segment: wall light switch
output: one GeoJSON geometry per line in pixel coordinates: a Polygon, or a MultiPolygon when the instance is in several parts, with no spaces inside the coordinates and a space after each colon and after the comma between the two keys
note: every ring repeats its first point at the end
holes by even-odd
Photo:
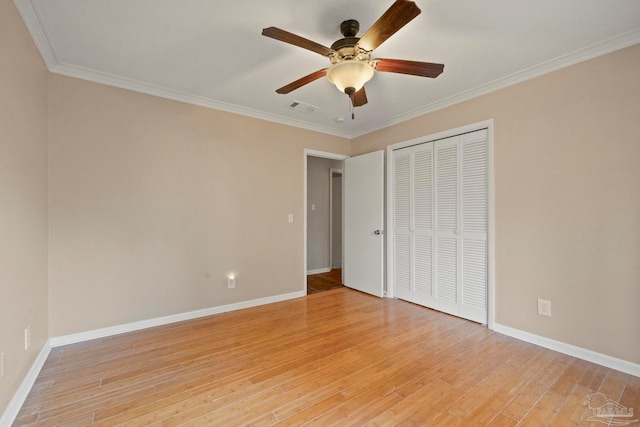
{"type": "Polygon", "coordinates": [[[316,210],[316,205],[314,204],[311,205],[311,210],[314,211],[316,210]]]}
{"type": "Polygon", "coordinates": [[[234,276],[229,276],[228,279],[228,288],[235,288],[235,282],[236,280],[234,276]]]}
{"type": "Polygon", "coordinates": [[[293,223],[294,221],[293,214],[289,214],[288,217],[288,223],[293,223]]]}

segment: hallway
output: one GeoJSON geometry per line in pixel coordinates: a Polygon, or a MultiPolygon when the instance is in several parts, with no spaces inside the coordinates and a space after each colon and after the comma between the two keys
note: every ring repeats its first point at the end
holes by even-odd
{"type": "Polygon", "coordinates": [[[310,275],[307,276],[307,295],[333,289],[344,287],[342,283],[342,269],[336,268],[327,273],[322,273],[310,275]]]}

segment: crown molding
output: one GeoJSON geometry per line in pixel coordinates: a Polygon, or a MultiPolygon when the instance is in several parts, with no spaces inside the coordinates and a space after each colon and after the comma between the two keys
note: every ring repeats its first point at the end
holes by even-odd
{"type": "Polygon", "coordinates": [[[264,112],[171,89],[98,71],[63,63],[58,58],[36,3],[32,0],[13,0],[29,32],[49,71],[58,74],[107,85],[195,105],[223,111],[258,119],[344,138],[351,139],[352,133],[350,132],[264,112]]]}
{"type": "Polygon", "coordinates": [[[41,17],[36,3],[32,0],[13,0],[45,63],[50,72],[182,102],[214,109],[335,136],[352,139],[457,104],[575,64],[640,43],[640,29],[632,31],[592,45],[482,85],[470,89],[380,122],[375,125],[352,131],[341,130],[252,109],[183,92],[139,81],[62,63],[58,60],[55,50],[41,17]]]}
{"type": "Polygon", "coordinates": [[[59,63],[49,70],[53,73],[129,90],[163,98],[236,114],[262,120],[340,137],[348,139],[352,137],[351,133],[320,125],[314,124],[245,107],[175,90],[152,84],[72,65],[59,63]]]}
{"type": "Polygon", "coordinates": [[[546,74],[572,65],[640,43],[640,29],[624,34],[595,44],[512,74],[485,84],[475,87],[408,112],[404,114],[393,117],[388,120],[380,122],[374,126],[363,129],[352,136],[353,139],[381,129],[457,104],[546,74]]]}
{"type": "Polygon", "coordinates": [[[31,36],[47,67],[50,71],[57,65],[58,61],[46,28],[41,18],[41,15],[35,3],[31,0],[14,0],[14,3],[20,14],[31,36]]]}

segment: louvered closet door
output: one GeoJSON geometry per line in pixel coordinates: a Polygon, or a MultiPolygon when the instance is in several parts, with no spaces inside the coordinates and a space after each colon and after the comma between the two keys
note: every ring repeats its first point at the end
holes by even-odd
{"type": "Polygon", "coordinates": [[[421,304],[430,304],[433,296],[432,275],[433,233],[433,190],[432,177],[433,147],[429,144],[423,144],[418,146],[399,150],[394,153],[394,238],[393,242],[394,258],[394,289],[397,297],[421,304]]]}
{"type": "Polygon", "coordinates": [[[452,314],[459,315],[459,297],[458,280],[459,276],[458,265],[459,250],[458,245],[458,206],[458,155],[459,137],[454,137],[434,142],[435,160],[435,241],[434,274],[435,290],[435,302],[433,308],[452,314]]]}
{"type": "Polygon", "coordinates": [[[487,323],[487,284],[488,184],[487,131],[483,130],[394,151],[393,214],[394,290],[397,297],[442,311],[482,323],[487,323]]]}
{"type": "Polygon", "coordinates": [[[395,293],[399,298],[411,300],[413,292],[412,279],[412,266],[411,233],[410,229],[412,205],[411,196],[411,157],[412,150],[408,148],[394,152],[394,239],[393,243],[394,259],[394,289],[395,293]]]}
{"type": "Polygon", "coordinates": [[[432,304],[434,296],[432,263],[433,255],[433,144],[423,144],[413,147],[412,157],[412,199],[413,203],[411,228],[412,232],[413,280],[414,301],[423,304],[432,304]]]}
{"type": "Polygon", "coordinates": [[[460,239],[459,246],[461,253],[460,260],[460,316],[472,320],[482,323],[487,322],[488,252],[487,240],[488,232],[488,159],[487,134],[486,130],[482,130],[460,136],[461,180],[461,200],[460,239]]]}

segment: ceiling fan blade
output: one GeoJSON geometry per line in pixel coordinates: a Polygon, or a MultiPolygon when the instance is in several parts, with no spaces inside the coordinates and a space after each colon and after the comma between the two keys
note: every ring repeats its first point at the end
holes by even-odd
{"type": "Polygon", "coordinates": [[[282,94],[286,94],[291,92],[294,90],[299,88],[320,78],[326,76],[327,69],[322,69],[303,77],[276,90],[277,93],[282,94]]]}
{"type": "Polygon", "coordinates": [[[364,86],[359,90],[359,91],[355,92],[351,98],[352,103],[353,107],[357,107],[365,105],[368,102],[364,86]]]}
{"type": "Polygon", "coordinates": [[[278,28],[274,27],[263,28],[262,35],[300,47],[317,53],[323,56],[329,56],[333,52],[332,49],[310,40],[278,28]]]}
{"type": "Polygon", "coordinates": [[[443,72],[444,66],[443,64],[430,63],[426,62],[411,61],[392,59],[375,59],[375,67],[376,71],[397,73],[426,77],[435,78],[443,72]]]}
{"type": "Polygon", "coordinates": [[[373,51],[391,36],[421,13],[420,9],[413,1],[403,0],[396,0],[392,5],[371,27],[358,42],[358,46],[367,51],[373,51]]]}

